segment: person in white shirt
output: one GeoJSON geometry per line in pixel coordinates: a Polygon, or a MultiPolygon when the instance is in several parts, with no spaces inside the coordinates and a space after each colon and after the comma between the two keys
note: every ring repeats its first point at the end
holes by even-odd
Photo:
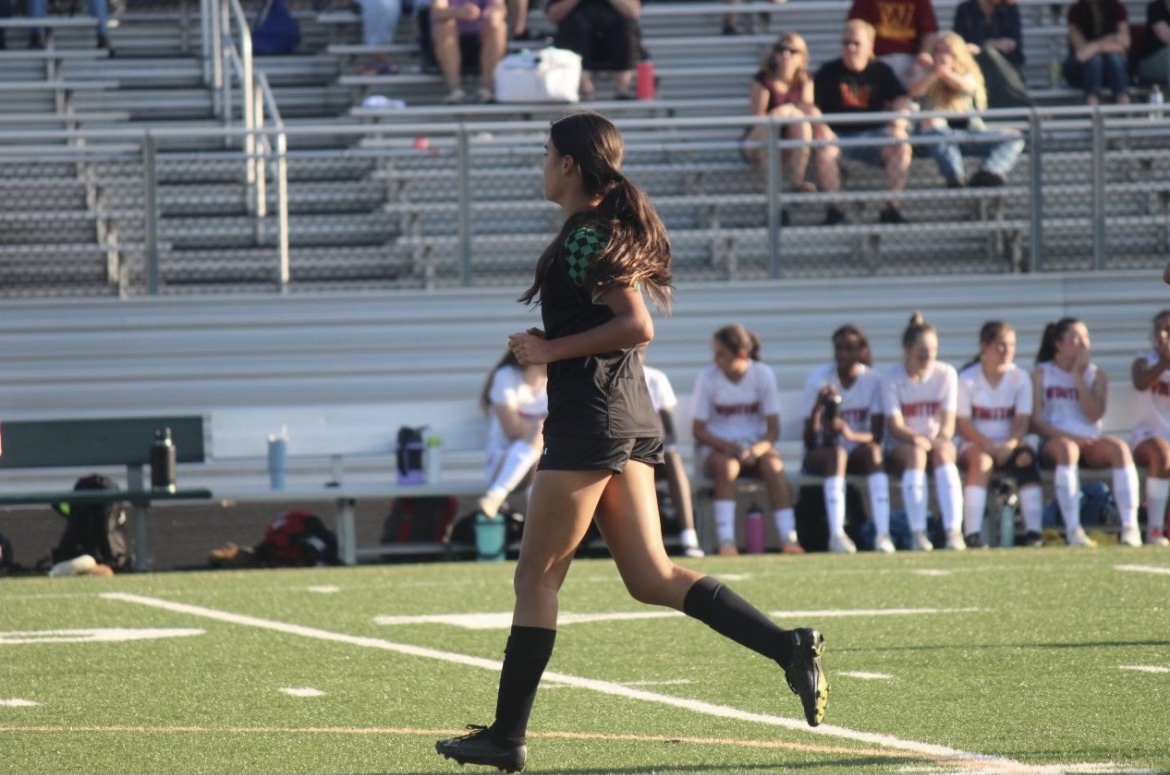
{"type": "Polygon", "coordinates": [[[1096,545],[1080,524],[1080,490],[1078,466],[1093,468],[1112,468],[1114,498],[1122,521],[1121,543],[1132,546],[1141,546],[1141,536],[1137,524],[1138,477],[1128,445],[1119,439],[1102,434],[1100,422],[1106,411],[1108,376],[1091,362],[1089,330],[1081,320],[1067,317],[1046,325],[1032,374],[1034,402],[1032,429],[1042,437],[1041,462],[1054,468],[1054,491],[1066,528],[1066,539],[1069,545],[1091,547],[1096,545]]]}
{"type": "Polygon", "coordinates": [[[495,517],[509,494],[522,483],[539,460],[543,444],[543,421],[548,412],[547,375],[545,364],[521,366],[510,348],[493,369],[486,382],[480,396],[480,405],[490,416],[485,463],[485,473],[490,486],[478,503],[478,510],[488,517],[495,517]]]}
{"type": "Polygon", "coordinates": [[[959,372],[956,426],[960,438],[959,461],[966,474],[963,498],[965,543],[970,547],[982,546],[981,532],[987,500],[988,485],[992,472],[1002,471],[1014,479],[1018,487],[1020,505],[1025,524],[1025,545],[1042,546],[1043,497],[1040,482],[1039,455],[1025,439],[1030,426],[1033,403],[1032,386],[1029,374],[1014,363],[1017,339],[1015,329],[1004,321],[989,321],[983,324],[979,334],[980,354],[959,372]]]}
{"type": "Polygon", "coordinates": [[[779,455],[774,446],[780,436],[779,393],[774,370],[759,361],[759,339],[741,325],[732,324],[715,331],[712,345],[714,361],[700,372],[693,394],[693,437],[698,445],[697,466],[714,480],[714,513],[720,555],[737,555],[735,535],[735,482],[741,474],[758,476],[766,486],[783,553],[802,554],[795,527],[792,490],[779,455]]]}
{"type": "Polygon", "coordinates": [[[894,552],[894,546],[889,537],[889,481],[884,471],[880,442],[884,422],[880,377],[870,369],[872,362],[869,344],[864,332],[855,325],[847,324],[833,332],[834,362],[816,368],[806,380],[803,399],[805,452],[803,468],[808,473],[824,477],[824,498],[830,538],[829,551],[852,554],[857,549],[844,531],[846,513],[845,476],[849,473],[865,476],[878,540],[873,547],[879,552],[894,552]]]}
{"type": "Polygon", "coordinates": [[[1158,313],[1153,320],[1152,339],[1153,349],[1137,355],[1130,370],[1133,384],[1138,391],[1138,421],[1131,435],[1130,443],[1135,464],[1148,467],[1145,491],[1148,516],[1146,544],[1162,546],[1170,546],[1165,530],[1167,502],[1170,495],[1170,308],[1158,313]]]}
{"type": "Polygon", "coordinates": [[[643,373],[649,390],[651,402],[661,424],[664,442],[664,461],[659,468],[667,480],[673,505],[677,514],[680,529],[679,540],[685,555],[694,558],[704,557],[704,553],[699,546],[695,526],[690,482],[678,447],[672,412],[679,402],[668,378],[661,370],[644,365],[647,345],[641,345],[636,348],[639,357],[643,362],[643,373]]]}
{"type": "Polygon", "coordinates": [[[962,493],[953,440],[957,402],[957,372],[951,365],[937,361],[938,339],[936,328],[915,311],[902,337],[903,361],[889,368],[883,376],[883,398],[888,430],[887,446],[889,465],[893,472],[901,475],[902,496],[912,534],[912,549],[927,552],[935,548],[927,533],[927,505],[926,472],[928,467],[933,470],[937,501],[939,505],[948,549],[965,550],[961,524],[962,512],[962,493]]]}

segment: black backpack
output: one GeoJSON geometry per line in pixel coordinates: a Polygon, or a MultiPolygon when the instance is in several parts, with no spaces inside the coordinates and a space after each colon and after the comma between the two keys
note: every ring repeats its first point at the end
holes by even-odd
{"type": "MultiPolygon", "coordinates": [[[[51,563],[55,564],[87,554],[93,556],[98,563],[110,566],[116,571],[128,569],[133,564],[133,557],[126,534],[126,515],[121,501],[101,502],[86,502],[64,501],[51,507],[68,521],[56,548],[51,551],[51,563]]],[[[73,487],[74,491],[100,490],[119,490],[117,483],[108,477],[98,474],[92,474],[78,479],[73,487]]]]}

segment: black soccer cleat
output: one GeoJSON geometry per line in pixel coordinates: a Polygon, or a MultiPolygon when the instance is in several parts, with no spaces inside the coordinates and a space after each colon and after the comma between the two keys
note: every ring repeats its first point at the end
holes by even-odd
{"type": "Polygon", "coordinates": [[[435,747],[437,753],[462,765],[469,763],[495,767],[503,772],[512,773],[520,772],[524,768],[526,760],[526,745],[522,744],[511,746],[497,742],[485,726],[477,725],[467,725],[471,732],[462,736],[437,741],[435,747]]]}
{"type": "Polygon", "coordinates": [[[785,669],[785,674],[789,688],[800,697],[808,725],[816,727],[823,721],[828,699],[828,682],[820,659],[824,649],[824,638],[819,631],[809,628],[802,628],[789,631],[784,634],[792,640],[792,661],[785,669]]]}

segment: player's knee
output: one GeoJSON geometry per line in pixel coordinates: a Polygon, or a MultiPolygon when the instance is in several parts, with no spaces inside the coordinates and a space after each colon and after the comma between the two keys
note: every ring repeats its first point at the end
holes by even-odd
{"type": "Polygon", "coordinates": [[[1040,471],[1037,459],[1031,449],[1015,449],[1009,460],[1009,465],[1020,487],[1027,485],[1040,483],[1040,471]]]}

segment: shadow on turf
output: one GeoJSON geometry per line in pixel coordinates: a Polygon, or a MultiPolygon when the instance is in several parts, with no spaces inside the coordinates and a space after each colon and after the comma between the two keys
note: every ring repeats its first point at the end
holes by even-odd
{"type": "Polygon", "coordinates": [[[1170,646],[1170,640],[1144,640],[1139,641],[1090,642],[1080,643],[1030,643],[1018,644],[1010,643],[988,644],[965,643],[948,645],[935,644],[916,646],[882,647],[883,648],[865,647],[850,648],[834,645],[833,654],[846,652],[863,653],[913,651],[929,651],[981,649],[1041,649],[1045,648],[1060,649],[1072,649],[1110,647],[1156,646],[1170,646]]]}
{"type": "MultiPolygon", "coordinates": [[[[781,763],[763,764],[736,764],[726,761],[699,765],[658,765],[643,767],[612,769],[587,768],[583,769],[569,769],[561,768],[548,770],[526,767],[523,775],[633,775],[637,773],[709,773],[716,769],[741,773],[776,773],[781,763]]],[[[837,772],[850,772],[874,766],[896,766],[923,765],[922,759],[917,757],[877,757],[867,756],[845,759],[798,762],[785,761],[782,765],[783,772],[794,772],[806,769],[837,772]]],[[[483,768],[467,769],[460,767],[451,771],[472,775],[477,772],[496,773],[495,769],[483,768]]],[[[398,771],[388,771],[382,775],[425,775],[422,773],[410,773],[398,771]]]]}

